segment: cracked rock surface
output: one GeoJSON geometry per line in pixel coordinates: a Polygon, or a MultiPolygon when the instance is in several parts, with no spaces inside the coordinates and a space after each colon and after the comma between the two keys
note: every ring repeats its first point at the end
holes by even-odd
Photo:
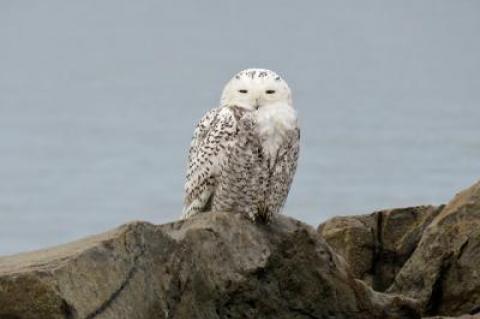
{"type": "Polygon", "coordinates": [[[0,258],[0,319],[113,318],[147,319],[152,318],[372,318],[419,318],[418,305],[410,299],[397,295],[376,292],[354,277],[345,261],[335,253],[314,228],[287,217],[279,216],[269,225],[254,224],[237,214],[209,213],[184,221],[158,226],[141,222],[131,223],[105,233],[62,246],[36,252],[0,258]]]}
{"type": "Polygon", "coordinates": [[[431,315],[443,315],[456,316],[464,314],[480,313],[480,181],[455,196],[426,229],[415,251],[398,274],[388,291],[400,293],[413,297],[421,303],[424,313],[431,315]]]}
{"type": "Polygon", "coordinates": [[[342,256],[350,266],[355,277],[369,283],[376,290],[408,296],[420,303],[422,315],[434,318],[480,318],[480,181],[456,195],[446,206],[423,206],[381,211],[368,215],[340,217],[333,218],[319,226],[318,231],[338,254],[342,256]]]}
{"type": "Polygon", "coordinates": [[[385,291],[392,283],[397,274],[415,250],[425,229],[439,213],[444,206],[416,206],[418,207],[401,208],[379,211],[366,215],[335,217],[321,224],[317,229],[337,253],[344,257],[350,266],[355,277],[363,280],[378,291],[385,291]]]}

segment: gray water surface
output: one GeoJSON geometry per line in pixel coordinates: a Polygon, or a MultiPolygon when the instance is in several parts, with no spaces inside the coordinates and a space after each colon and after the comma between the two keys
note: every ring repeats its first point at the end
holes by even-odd
{"type": "Polygon", "coordinates": [[[300,162],[285,213],[314,225],[334,215],[366,213],[383,208],[446,202],[459,190],[475,182],[480,174],[480,1],[413,1],[169,1],[6,1],[0,2],[0,255],[35,249],[76,239],[137,219],[160,223],[176,220],[181,211],[186,152],[194,126],[203,113],[216,105],[223,85],[235,72],[248,67],[266,67],[281,73],[292,87],[302,126],[302,150],[300,162]]]}

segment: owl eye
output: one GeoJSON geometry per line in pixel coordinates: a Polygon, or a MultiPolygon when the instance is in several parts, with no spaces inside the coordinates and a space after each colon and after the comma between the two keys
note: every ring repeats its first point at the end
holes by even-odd
{"type": "Polygon", "coordinates": [[[277,91],[273,90],[266,90],[265,93],[268,94],[273,94],[277,91]]]}
{"type": "Polygon", "coordinates": [[[241,89],[237,91],[241,93],[244,94],[245,94],[249,91],[245,89],[241,89]]]}

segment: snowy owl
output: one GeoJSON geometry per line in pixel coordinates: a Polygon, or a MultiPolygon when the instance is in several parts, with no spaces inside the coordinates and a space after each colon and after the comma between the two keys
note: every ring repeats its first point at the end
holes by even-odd
{"type": "Polygon", "coordinates": [[[285,203],[296,168],[299,154],[299,146],[300,132],[295,109],[293,108],[290,88],[284,80],[274,72],[264,69],[248,69],[237,73],[226,85],[221,96],[221,106],[207,112],[196,127],[189,150],[184,202],[183,218],[188,218],[201,212],[214,211],[239,212],[245,214],[253,220],[268,222],[274,214],[279,213],[285,203]]]}

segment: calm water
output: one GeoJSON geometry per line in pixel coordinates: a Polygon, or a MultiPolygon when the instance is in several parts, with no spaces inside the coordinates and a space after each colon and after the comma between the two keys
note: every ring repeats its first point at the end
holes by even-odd
{"type": "Polygon", "coordinates": [[[164,2],[154,1],[7,1],[0,2],[0,254],[10,254],[65,242],[108,229],[129,221],[139,219],[159,223],[175,220],[180,215],[186,152],[195,123],[207,109],[216,105],[223,85],[235,72],[247,67],[266,67],[278,71],[291,85],[302,122],[302,152],[298,171],[286,209],[287,214],[315,225],[333,215],[369,212],[376,209],[447,201],[454,193],[480,178],[480,6],[476,1],[310,1],[301,5],[291,1],[213,1],[209,2],[187,1],[164,2]]]}

